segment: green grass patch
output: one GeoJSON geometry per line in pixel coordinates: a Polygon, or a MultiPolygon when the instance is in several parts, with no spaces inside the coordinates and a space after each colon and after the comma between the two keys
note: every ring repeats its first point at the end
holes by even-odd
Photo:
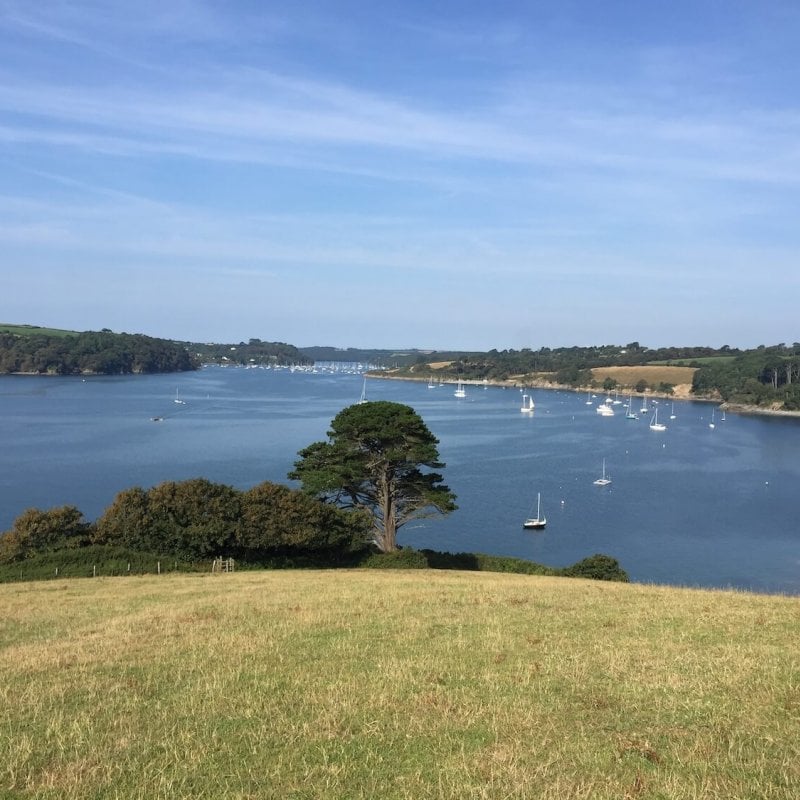
{"type": "Polygon", "coordinates": [[[0,745],[0,787],[15,798],[341,798],[758,798],[793,799],[800,789],[797,731],[800,718],[800,652],[797,599],[536,576],[436,570],[362,570],[249,572],[224,575],[171,575],[0,585],[0,700],[4,709],[0,745]]]}
{"type": "Polygon", "coordinates": [[[38,335],[64,337],[67,336],[75,336],[79,332],[60,329],[48,328],[31,325],[20,325],[0,323],[0,333],[8,333],[16,335],[27,336],[38,335]]]}

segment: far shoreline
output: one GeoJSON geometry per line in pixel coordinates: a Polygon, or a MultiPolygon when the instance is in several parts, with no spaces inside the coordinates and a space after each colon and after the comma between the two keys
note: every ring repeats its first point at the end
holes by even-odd
{"type": "MultiPolygon", "coordinates": [[[[693,395],[689,390],[671,394],[665,392],[649,391],[645,393],[637,392],[628,387],[624,389],[616,389],[617,393],[628,394],[633,393],[638,397],[649,397],[672,400],[687,400],[718,405],[722,409],[738,415],[781,417],[800,419],[800,411],[762,407],[723,401],[718,398],[693,395]]],[[[566,391],[577,393],[605,391],[597,387],[587,386],[577,387],[538,380],[527,382],[513,377],[504,381],[488,380],[461,379],[462,384],[470,386],[491,386],[501,388],[527,388],[566,391]]],[[[1,373],[0,378],[29,377],[77,378],[102,377],[132,377],[173,374],[178,375],[198,370],[182,370],[175,372],[148,372],[108,373],[88,372],[67,374],[28,372],[1,373]]],[[[391,374],[387,372],[369,371],[364,373],[365,377],[372,378],[418,382],[427,382],[429,378],[421,376],[391,374]]],[[[441,381],[448,385],[455,385],[458,381],[449,377],[441,381]]]]}
{"type": "MultiPolygon", "coordinates": [[[[742,415],[784,417],[800,419],[800,411],[769,408],[723,401],[718,398],[697,396],[690,393],[670,394],[665,392],[651,391],[644,393],[633,391],[637,397],[651,397],[672,400],[687,400],[718,405],[723,410],[742,415]]],[[[540,381],[523,382],[514,378],[503,381],[461,379],[461,383],[468,386],[490,386],[502,388],[526,388],[568,391],[576,393],[593,392],[598,394],[598,387],[586,386],[579,387],[540,381]]],[[[419,376],[390,374],[385,372],[372,371],[365,373],[365,377],[416,382],[427,382],[430,378],[419,376]]],[[[448,377],[440,382],[449,385],[455,385],[458,381],[448,377]]],[[[626,390],[619,389],[615,390],[622,394],[630,394],[633,390],[628,387],[626,390]]]]}

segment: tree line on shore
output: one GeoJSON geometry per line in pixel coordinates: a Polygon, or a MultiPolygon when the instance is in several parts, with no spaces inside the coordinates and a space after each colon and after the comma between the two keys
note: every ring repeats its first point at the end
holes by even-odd
{"type": "Polygon", "coordinates": [[[800,411],[800,343],[795,343],[791,348],[783,345],[748,351],[729,360],[704,363],[694,374],[692,392],[700,397],[716,393],[723,401],[757,407],[768,407],[776,404],[785,411],[800,411]]]}
{"type": "MultiPolygon", "coordinates": [[[[546,376],[550,382],[570,387],[588,387],[597,385],[591,370],[603,367],[647,366],[686,366],[695,368],[691,392],[698,397],[714,397],[726,402],[762,407],[776,406],[786,410],[800,410],[800,343],[772,345],[743,350],[726,346],[720,348],[700,347],[673,347],[653,349],[632,342],[623,346],[611,345],[588,347],[550,348],[492,351],[485,353],[462,354],[451,359],[447,370],[451,377],[479,381],[504,381],[525,376],[546,376]]],[[[435,370],[431,365],[444,360],[440,353],[418,357],[409,372],[426,374],[435,370]]],[[[666,382],[651,383],[642,379],[633,387],[625,387],[641,392],[649,389],[669,395],[674,387],[666,382]]],[[[619,388],[614,378],[606,378],[601,387],[606,390],[619,388]]]]}
{"type": "Polygon", "coordinates": [[[80,332],[59,331],[28,326],[5,326],[0,332],[0,374],[44,374],[61,375],[94,374],[107,375],[164,373],[194,370],[204,363],[217,363],[223,365],[273,365],[308,364],[312,361],[292,345],[279,342],[264,342],[258,339],[232,344],[178,342],[139,334],[116,333],[109,330],[80,332]]]}
{"type": "Polygon", "coordinates": [[[26,373],[62,375],[91,374],[126,374],[178,372],[196,369],[199,365],[198,359],[183,346],[177,343],[140,334],[114,333],[106,330],[98,332],[87,332],[64,335],[32,332],[23,334],[0,331],[0,374],[26,373]]]}
{"type": "Polygon", "coordinates": [[[256,338],[252,338],[247,341],[236,344],[202,343],[186,343],[187,348],[204,364],[234,365],[239,366],[256,365],[260,366],[273,365],[310,365],[314,360],[293,345],[281,342],[266,342],[256,338]]]}

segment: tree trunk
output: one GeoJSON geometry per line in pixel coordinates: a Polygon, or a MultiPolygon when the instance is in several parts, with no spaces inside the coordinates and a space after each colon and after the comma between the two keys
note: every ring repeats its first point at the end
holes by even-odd
{"type": "Polygon", "coordinates": [[[396,540],[397,528],[394,504],[393,500],[391,476],[384,473],[380,480],[380,505],[383,524],[382,529],[378,529],[377,545],[382,552],[394,552],[397,548],[396,540]]]}

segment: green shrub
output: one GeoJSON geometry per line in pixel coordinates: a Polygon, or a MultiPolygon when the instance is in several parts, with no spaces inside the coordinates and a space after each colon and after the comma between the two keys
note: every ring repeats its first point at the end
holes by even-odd
{"type": "Polygon", "coordinates": [[[536,575],[557,575],[559,571],[539,563],[519,558],[476,554],[478,569],[482,571],[536,575]]]}
{"type": "Polygon", "coordinates": [[[426,568],[444,570],[480,571],[537,575],[547,575],[590,578],[599,580],[628,581],[627,573],[621,569],[617,560],[605,555],[597,554],[563,569],[553,568],[528,560],[512,557],[487,555],[479,553],[447,553],[427,549],[417,550],[410,548],[404,548],[390,553],[373,553],[361,562],[361,566],[368,568],[405,569],[421,569],[426,568]]]}
{"type": "Polygon", "coordinates": [[[372,553],[361,562],[361,566],[373,569],[377,568],[388,569],[421,569],[428,568],[429,564],[424,553],[410,548],[402,548],[395,551],[384,553],[372,553]]]}
{"type": "Polygon", "coordinates": [[[89,542],[92,526],[84,520],[82,513],[75,507],[66,505],[61,507],[44,510],[29,508],[15,519],[11,530],[2,535],[0,539],[0,563],[9,563],[26,559],[42,552],[54,551],[66,548],[81,548],[89,542]]]}
{"type": "Polygon", "coordinates": [[[620,566],[617,560],[609,556],[601,554],[595,554],[561,570],[561,576],[587,578],[597,580],[629,582],[629,578],[627,574],[620,566]]]}

